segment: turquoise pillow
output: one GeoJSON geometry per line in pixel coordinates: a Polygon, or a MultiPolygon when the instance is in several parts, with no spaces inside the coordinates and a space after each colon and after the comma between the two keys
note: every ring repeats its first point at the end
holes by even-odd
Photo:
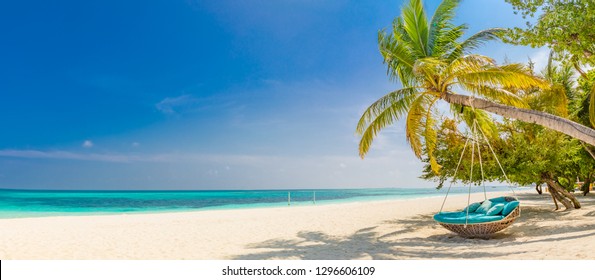
{"type": "Polygon", "coordinates": [[[519,201],[512,201],[508,203],[503,207],[502,214],[503,216],[507,216],[509,214],[520,204],[519,201]]]}
{"type": "Polygon", "coordinates": [[[504,203],[500,203],[493,205],[486,213],[486,215],[497,215],[501,213],[505,205],[504,203]]]}
{"type": "Polygon", "coordinates": [[[506,198],[504,197],[496,197],[498,198],[494,198],[490,199],[491,202],[496,203],[507,203],[506,198]]]}
{"type": "Polygon", "coordinates": [[[476,213],[487,213],[487,212],[491,207],[493,203],[489,200],[484,200],[486,201],[482,202],[480,208],[479,206],[475,212],[476,213]]]}
{"type": "Polygon", "coordinates": [[[478,202],[470,204],[468,207],[467,207],[463,209],[463,212],[467,212],[467,208],[469,208],[469,213],[473,213],[474,212],[479,208],[481,204],[478,202]]]}

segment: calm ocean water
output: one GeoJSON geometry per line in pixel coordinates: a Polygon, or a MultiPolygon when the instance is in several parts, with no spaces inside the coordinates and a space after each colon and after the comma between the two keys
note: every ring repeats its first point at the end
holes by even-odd
{"type": "MultiPolygon", "coordinates": [[[[313,205],[314,195],[318,204],[324,204],[359,201],[395,199],[408,199],[444,195],[446,190],[436,190],[432,188],[390,188],[385,189],[360,189],[274,190],[184,191],[64,191],[42,190],[18,190],[0,189],[0,218],[34,217],[47,216],[84,215],[153,212],[161,212],[268,207],[288,207],[288,191],[291,197],[291,206],[300,206],[313,205]]],[[[467,187],[452,188],[451,193],[467,193],[467,187]]],[[[507,191],[507,187],[489,187],[486,191],[507,191]]],[[[473,187],[472,192],[482,192],[483,188],[473,187]]]]}

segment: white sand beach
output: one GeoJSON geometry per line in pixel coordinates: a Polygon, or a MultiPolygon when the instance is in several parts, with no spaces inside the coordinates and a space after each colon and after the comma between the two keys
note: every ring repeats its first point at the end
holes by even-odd
{"type": "MultiPolygon", "coordinates": [[[[439,210],[443,197],[293,207],[149,214],[0,219],[0,259],[595,259],[595,194],[579,198],[584,207],[580,210],[552,212],[553,204],[548,194],[538,195],[533,191],[525,191],[519,195],[523,209],[521,218],[509,228],[497,234],[491,239],[464,239],[453,234],[434,222],[431,216],[439,210]]],[[[466,195],[449,196],[445,210],[461,209],[467,202],[466,195]]],[[[484,194],[473,194],[472,201],[481,201],[484,194]]],[[[490,197],[499,195],[491,192],[490,197]]]]}

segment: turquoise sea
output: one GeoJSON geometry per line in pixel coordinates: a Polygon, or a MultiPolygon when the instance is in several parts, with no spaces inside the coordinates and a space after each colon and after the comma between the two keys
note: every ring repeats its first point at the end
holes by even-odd
{"type": "MultiPolygon", "coordinates": [[[[279,207],[311,206],[322,204],[377,200],[398,199],[407,199],[436,196],[443,196],[446,191],[429,188],[387,188],[385,189],[307,189],[285,190],[213,190],[191,191],[91,191],[25,190],[0,189],[0,218],[8,218],[77,215],[91,215],[129,213],[166,212],[225,209],[279,207]],[[288,194],[291,199],[291,206],[288,205],[288,194]]],[[[452,188],[451,193],[467,193],[468,189],[464,187],[452,188]]],[[[507,187],[489,187],[486,191],[507,191],[507,187]]],[[[484,192],[482,187],[473,187],[471,192],[484,192]]]]}

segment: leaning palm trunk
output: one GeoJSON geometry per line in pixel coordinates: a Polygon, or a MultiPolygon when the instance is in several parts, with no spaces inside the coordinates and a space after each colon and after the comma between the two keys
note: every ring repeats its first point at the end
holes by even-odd
{"type": "Polygon", "coordinates": [[[567,119],[547,113],[539,111],[513,107],[492,102],[487,100],[459,94],[443,93],[441,98],[449,103],[472,107],[476,109],[481,109],[504,117],[537,124],[565,134],[577,139],[581,140],[588,144],[595,145],[595,130],[567,119]]]}
{"type": "Polygon", "coordinates": [[[567,209],[575,208],[576,210],[581,208],[580,202],[570,193],[563,188],[555,181],[551,179],[545,179],[545,181],[548,186],[548,188],[553,197],[557,198],[567,209]]]}

